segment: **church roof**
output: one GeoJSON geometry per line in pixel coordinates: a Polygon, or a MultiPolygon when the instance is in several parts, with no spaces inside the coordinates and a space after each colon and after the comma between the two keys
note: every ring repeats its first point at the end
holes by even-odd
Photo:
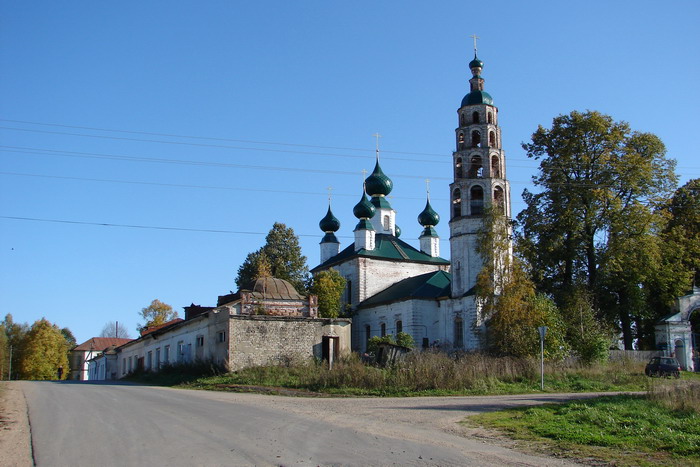
{"type": "Polygon", "coordinates": [[[417,249],[393,235],[383,234],[376,234],[375,239],[375,248],[371,250],[362,249],[355,251],[354,243],[350,245],[338,254],[328,259],[327,261],[312,269],[312,272],[324,269],[331,266],[351,259],[357,257],[364,257],[403,262],[414,262],[441,265],[450,265],[449,261],[439,257],[433,257],[417,249]]]}
{"type": "Polygon", "coordinates": [[[451,290],[451,274],[444,271],[436,271],[405,279],[395,284],[365,300],[358,305],[358,308],[364,308],[399,301],[411,299],[437,299],[443,297],[449,297],[451,290]]]}

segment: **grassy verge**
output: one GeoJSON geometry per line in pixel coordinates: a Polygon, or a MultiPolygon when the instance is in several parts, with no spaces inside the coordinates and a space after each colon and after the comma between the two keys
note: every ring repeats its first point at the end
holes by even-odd
{"type": "Polygon", "coordinates": [[[469,418],[465,423],[494,428],[515,439],[528,441],[524,446],[538,451],[581,459],[595,459],[619,465],[700,465],[700,403],[700,381],[693,378],[688,381],[656,381],[650,386],[646,396],[609,396],[596,399],[515,409],[483,414],[469,418]]]}
{"type": "MultiPolygon", "coordinates": [[[[332,371],[324,365],[312,362],[296,362],[284,365],[272,365],[245,369],[241,371],[182,381],[184,387],[217,390],[249,390],[250,386],[284,388],[335,395],[374,396],[474,395],[497,394],[519,394],[540,392],[539,366],[537,361],[524,359],[498,358],[475,354],[466,354],[456,358],[439,353],[415,353],[392,368],[379,368],[363,364],[358,358],[350,358],[337,362],[332,371]]],[[[586,367],[560,364],[546,367],[545,392],[634,391],[646,390],[648,378],[643,375],[643,364],[626,361],[586,367]]]]}

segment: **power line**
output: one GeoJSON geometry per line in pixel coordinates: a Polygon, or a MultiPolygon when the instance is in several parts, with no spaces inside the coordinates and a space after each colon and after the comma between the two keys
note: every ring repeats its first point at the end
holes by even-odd
{"type": "MultiPolygon", "coordinates": [[[[268,193],[291,194],[319,196],[326,196],[328,193],[285,190],[278,190],[254,188],[243,188],[207,185],[179,184],[169,183],[124,180],[93,178],[52,175],[9,172],[0,171],[0,175],[17,176],[41,178],[68,180],[111,183],[120,184],[128,184],[158,186],[165,187],[182,188],[209,189],[250,192],[263,192],[268,193]]],[[[333,192],[333,196],[350,197],[357,197],[357,193],[353,194],[333,192]]],[[[426,198],[412,197],[394,197],[398,199],[423,200],[426,198]]],[[[447,201],[447,198],[432,198],[435,200],[447,201]]]]}

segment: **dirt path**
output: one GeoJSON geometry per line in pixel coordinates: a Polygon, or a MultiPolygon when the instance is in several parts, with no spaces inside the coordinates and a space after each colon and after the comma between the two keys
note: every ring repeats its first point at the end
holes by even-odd
{"type": "Polygon", "coordinates": [[[0,388],[0,466],[4,467],[27,466],[33,466],[30,441],[30,431],[26,404],[23,393],[18,382],[2,382],[0,388]]]}

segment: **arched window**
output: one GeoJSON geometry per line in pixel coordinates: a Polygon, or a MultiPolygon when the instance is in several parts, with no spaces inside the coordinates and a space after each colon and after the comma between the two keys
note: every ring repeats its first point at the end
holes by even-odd
{"type": "Polygon", "coordinates": [[[462,169],[462,158],[457,158],[455,165],[455,178],[460,179],[458,178],[462,178],[463,174],[462,169]]]}
{"type": "Polygon", "coordinates": [[[472,155],[470,161],[468,176],[470,178],[479,178],[483,176],[483,170],[482,159],[480,155],[472,155]]]}
{"type": "Polygon", "coordinates": [[[367,348],[367,346],[371,337],[371,328],[369,324],[365,325],[365,348],[367,348]]]}
{"type": "Polygon", "coordinates": [[[466,126],[465,125],[465,116],[464,114],[460,114],[460,127],[466,126]]]}
{"type": "Polygon", "coordinates": [[[491,160],[491,177],[494,178],[502,178],[501,176],[500,163],[498,156],[494,155],[491,160]]]}
{"type": "Polygon", "coordinates": [[[381,323],[381,333],[380,331],[381,337],[385,337],[386,335],[386,325],[385,323],[381,323]]]}
{"type": "Polygon", "coordinates": [[[402,322],[403,321],[400,320],[396,321],[396,334],[403,332],[402,322]]]}
{"type": "Polygon", "coordinates": [[[351,305],[352,305],[352,282],[350,278],[346,278],[346,304],[351,305]]]}
{"type": "Polygon", "coordinates": [[[454,321],[454,348],[463,348],[464,344],[464,325],[462,318],[458,316],[454,321]]]}
{"type": "Polygon", "coordinates": [[[478,131],[472,131],[471,138],[472,147],[481,147],[481,143],[480,132],[478,131]]]}
{"type": "Polygon", "coordinates": [[[464,149],[465,145],[464,135],[461,131],[458,135],[458,150],[460,150],[464,149]]]}
{"type": "Polygon", "coordinates": [[[385,215],[383,218],[383,226],[384,230],[390,230],[390,217],[389,215],[385,215]]]}
{"type": "Polygon", "coordinates": [[[488,112],[487,115],[487,123],[491,124],[495,123],[493,121],[493,114],[490,112],[488,112]]]}
{"type": "Polygon", "coordinates": [[[461,196],[461,192],[459,189],[455,189],[453,193],[452,205],[453,207],[452,212],[454,217],[452,218],[461,216],[461,207],[462,201],[461,196]]]}
{"type": "Polygon", "coordinates": [[[474,216],[475,215],[483,215],[484,207],[484,192],[482,187],[477,185],[472,187],[470,191],[470,214],[474,216]]]}
{"type": "Polygon", "coordinates": [[[502,214],[505,213],[505,199],[503,187],[497,186],[494,189],[494,205],[502,214]]]}
{"type": "Polygon", "coordinates": [[[472,115],[472,123],[477,124],[475,123],[479,123],[479,114],[476,110],[472,115]]]}
{"type": "Polygon", "coordinates": [[[496,147],[496,137],[495,132],[491,131],[490,133],[489,131],[489,146],[492,147],[496,147]]]}

